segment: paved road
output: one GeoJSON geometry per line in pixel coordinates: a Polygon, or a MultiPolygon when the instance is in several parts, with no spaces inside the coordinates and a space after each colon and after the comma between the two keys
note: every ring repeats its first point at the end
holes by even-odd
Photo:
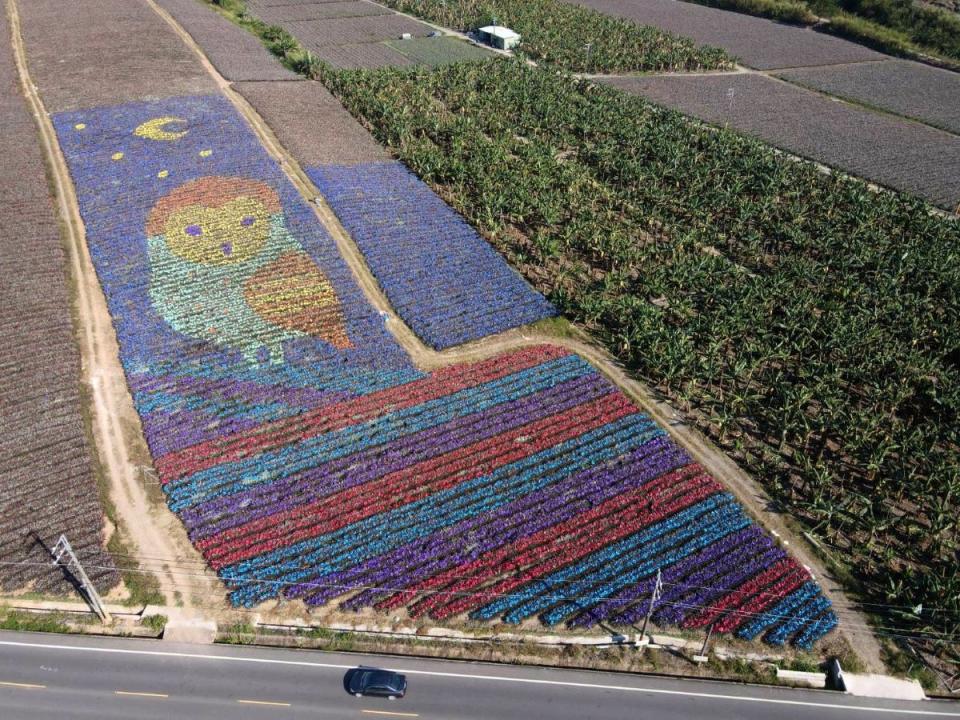
{"type": "Polygon", "coordinates": [[[226,646],[189,646],[155,641],[3,632],[0,636],[0,715],[6,720],[137,718],[141,720],[180,718],[204,719],[418,717],[427,720],[537,720],[563,720],[673,718],[688,720],[744,720],[945,717],[960,718],[960,708],[951,703],[862,700],[835,693],[598,673],[287,650],[226,646]],[[359,665],[394,668],[408,675],[408,697],[397,701],[353,698],[343,690],[343,674],[359,665]]]}

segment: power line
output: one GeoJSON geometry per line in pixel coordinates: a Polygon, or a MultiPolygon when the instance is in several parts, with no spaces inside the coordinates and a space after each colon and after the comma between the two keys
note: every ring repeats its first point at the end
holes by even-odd
{"type": "MultiPolygon", "coordinates": [[[[960,635],[937,633],[890,626],[873,626],[844,621],[842,627],[846,629],[858,628],[869,633],[889,637],[909,639],[926,639],[937,641],[960,639],[960,635]],[[898,633],[881,632],[877,630],[894,630],[898,633]]],[[[388,593],[397,593],[406,591],[405,587],[399,588],[371,585],[350,585],[330,583],[315,583],[316,588],[341,588],[344,594],[353,591],[373,590],[388,593]]],[[[519,602],[527,597],[509,593],[495,594],[479,592],[455,592],[442,590],[424,593],[424,595],[445,594],[455,597],[472,597],[480,595],[484,596],[487,602],[499,598],[514,598],[519,602]]],[[[574,602],[578,600],[585,600],[595,604],[609,598],[590,596],[544,596],[554,602],[574,602]]],[[[257,585],[292,586],[300,583],[266,579],[251,578],[237,583],[243,585],[257,585]]],[[[723,615],[735,615],[743,618],[745,623],[750,618],[762,615],[769,615],[769,611],[745,612],[737,609],[725,610],[723,615]]],[[[707,610],[715,610],[718,606],[686,603],[677,601],[668,604],[690,609],[707,610]]],[[[179,577],[201,578],[207,580],[213,579],[208,575],[161,569],[161,571],[179,577]]],[[[155,574],[156,570],[119,567],[121,571],[145,574],[155,574]]],[[[0,565],[46,565],[41,563],[9,561],[0,561],[0,565]]],[[[241,608],[229,608],[229,611],[255,613],[257,610],[241,608]]],[[[785,614],[771,616],[778,620],[788,619],[795,616],[785,614]]],[[[216,605],[200,606],[209,609],[223,609],[216,605]]],[[[830,608],[836,614],[847,612],[837,608],[830,608]]],[[[100,566],[86,566],[96,569],[113,569],[100,566]]],[[[590,606],[585,606],[580,612],[588,611],[590,606]]],[[[806,619],[814,620],[819,614],[806,619]]]]}
{"type": "MultiPolygon", "coordinates": [[[[185,566],[190,565],[206,568],[210,566],[205,560],[175,559],[126,553],[109,553],[114,557],[125,557],[136,561],[147,560],[185,566]]],[[[663,587],[685,587],[690,589],[707,590],[718,590],[724,592],[734,592],[739,586],[704,585],[690,584],[680,581],[671,582],[663,581],[663,587]]],[[[851,601],[850,605],[875,607],[893,610],[913,610],[917,605],[898,605],[883,603],[876,603],[856,600],[851,601]]],[[[958,610],[936,606],[928,606],[924,604],[924,611],[954,613],[958,610]]],[[[553,581],[553,585],[573,585],[583,582],[575,580],[553,581]]],[[[448,579],[455,580],[475,577],[474,575],[447,575],[448,579]]],[[[332,587],[333,584],[321,584],[316,587],[332,587]]],[[[290,584],[302,584],[313,585],[310,581],[290,584]]],[[[262,578],[262,582],[268,582],[270,578],[262,578]]],[[[610,598],[603,597],[598,600],[605,600],[610,598]]],[[[761,591],[755,594],[768,594],[761,591]]],[[[355,587],[350,584],[343,587],[355,587]]],[[[282,581],[273,581],[279,583],[282,581]]]]}

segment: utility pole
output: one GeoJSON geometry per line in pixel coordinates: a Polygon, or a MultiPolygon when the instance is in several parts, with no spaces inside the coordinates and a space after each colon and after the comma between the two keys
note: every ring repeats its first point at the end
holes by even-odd
{"type": "Polygon", "coordinates": [[[693,662],[702,663],[709,661],[709,657],[707,656],[708,646],[710,640],[713,632],[715,623],[711,623],[709,627],[699,654],[693,656],[693,662]]]}
{"type": "Polygon", "coordinates": [[[662,595],[662,578],[661,571],[658,567],[657,573],[657,577],[655,585],[644,621],[641,630],[639,644],[642,646],[648,645],[650,641],[647,637],[647,628],[655,607],[656,603],[662,595]]]}
{"type": "Polygon", "coordinates": [[[65,535],[61,534],[57,542],[50,552],[54,556],[53,565],[65,567],[80,583],[81,589],[92,609],[96,612],[103,622],[108,623],[112,621],[112,617],[104,605],[96,589],[89,579],[65,535]],[[66,563],[60,562],[66,555],[66,563]]]}

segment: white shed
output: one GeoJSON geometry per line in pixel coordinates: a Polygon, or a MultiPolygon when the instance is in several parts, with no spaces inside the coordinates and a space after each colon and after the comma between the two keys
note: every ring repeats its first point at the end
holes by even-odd
{"type": "Polygon", "coordinates": [[[513,48],[520,44],[521,36],[512,30],[506,27],[494,25],[490,25],[479,28],[478,32],[478,36],[481,41],[502,50],[508,50],[513,48]]]}

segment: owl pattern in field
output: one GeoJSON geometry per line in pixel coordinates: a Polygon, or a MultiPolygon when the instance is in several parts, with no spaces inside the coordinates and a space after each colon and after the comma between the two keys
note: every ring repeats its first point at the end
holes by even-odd
{"type": "Polygon", "coordinates": [[[239,351],[249,363],[257,364],[260,351],[265,348],[271,363],[284,362],[282,342],[311,335],[341,350],[351,347],[339,298],[323,273],[288,230],[278,194],[265,183],[242,178],[205,177],[187,183],[160,199],[151,210],[147,224],[151,300],[159,315],[178,332],[223,348],[239,351]]]}

